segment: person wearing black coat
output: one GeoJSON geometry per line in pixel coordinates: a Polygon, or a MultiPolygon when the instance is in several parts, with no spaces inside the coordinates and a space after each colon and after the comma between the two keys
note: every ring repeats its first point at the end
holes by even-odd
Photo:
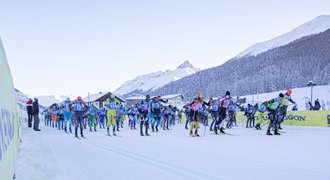
{"type": "Polygon", "coordinates": [[[32,111],[34,122],[33,129],[36,131],[42,131],[39,128],[39,121],[40,123],[39,114],[39,108],[38,99],[36,98],[34,98],[34,101],[32,107],[32,111]]]}
{"type": "Polygon", "coordinates": [[[32,127],[32,120],[33,116],[32,111],[32,103],[33,103],[32,99],[30,99],[26,102],[26,106],[28,117],[28,126],[29,128],[32,127]]]}

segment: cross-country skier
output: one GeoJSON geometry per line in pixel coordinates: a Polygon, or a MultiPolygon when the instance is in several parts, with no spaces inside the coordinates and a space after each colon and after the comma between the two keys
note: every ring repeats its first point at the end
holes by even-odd
{"type": "Polygon", "coordinates": [[[64,122],[64,129],[67,134],[69,128],[69,132],[72,133],[72,128],[71,130],[72,122],[72,115],[71,111],[73,110],[73,107],[72,107],[70,98],[69,97],[61,104],[65,107],[63,108],[64,122]]]}
{"type": "MultiPolygon", "coordinates": [[[[107,122],[106,124],[107,128],[107,132],[110,137],[110,128],[111,124],[113,127],[115,124],[115,120],[117,104],[115,97],[112,93],[111,95],[107,100],[107,102],[105,106],[106,106],[107,110],[107,122]]],[[[115,134],[115,132],[112,133],[115,134]]]]}
{"type": "Polygon", "coordinates": [[[280,119],[279,120],[279,125],[278,129],[282,129],[281,124],[284,120],[286,116],[287,112],[287,109],[289,105],[289,101],[290,102],[293,104],[295,104],[295,103],[291,98],[292,90],[290,89],[288,89],[281,101],[281,104],[279,108],[280,119]]]}
{"type": "Polygon", "coordinates": [[[218,117],[219,101],[214,101],[211,97],[210,100],[210,110],[212,121],[210,127],[210,131],[214,131],[213,130],[214,125],[218,118],[218,117]]]}
{"type": "Polygon", "coordinates": [[[151,110],[151,102],[150,97],[151,96],[147,95],[145,100],[141,101],[141,103],[138,108],[139,109],[140,117],[140,135],[143,136],[144,136],[143,130],[143,126],[145,126],[145,135],[148,136],[149,136],[148,132],[149,124],[149,118],[148,116],[151,110]]]}
{"type": "Polygon", "coordinates": [[[281,92],[278,97],[266,102],[265,102],[267,106],[268,114],[268,118],[269,116],[270,122],[267,131],[267,135],[272,135],[270,131],[270,130],[273,125],[274,129],[274,134],[276,135],[280,135],[280,133],[278,131],[278,124],[279,120],[278,113],[278,109],[280,105],[281,101],[284,97],[284,96],[281,92]]]}
{"type": "Polygon", "coordinates": [[[228,129],[231,128],[232,128],[233,124],[235,121],[235,116],[237,105],[238,104],[236,104],[231,100],[229,105],[228,108],[228,112],[229,120],[226,126],[228,129]]]}
{"type": "Polygon", "coordinates": [[[83,132],[83,117],[84,113],[87,109],[88,108],[86,104],[79,95],[76,100],[75,100],[71,103],[73,107],[74,114],[75,128],[75,136],[78,137],[78,128],[79,126],[80,130],[81,137],[84,137],[83,132]]]}
{"type": "Polygon", "coordinates": [[[251,104],[248,104],[248,107],[246,108],[244,116],[248,117],[247,118],[246,128],[250,128],[254,126],[252,126],[253,116],[253,110],[254,112],[253,107],[251,104]]]}
{"type": "Polygon", "coordinates": [[[264,120],[267,120],[267,114],[266,112],[267,108],[265,104],[263,103],[261,103],[258,108],[256,115],[257,115],[257,123],[255,127],[257,130],[261,130],[261,125],[264,120]]]}
{"type": "Polygon", "coordinates": [[[88,108],[88,125],[90,129],[91,133],[92,132],[92,128],[94,128],[95,133],[97,131],[96,129],[98,118],[98,110],[92,103],[88,108]]]}
{"type": "Polygon", "coordinates": [[[64,105],[63,107],[60,103],[58,106],[57,113],[57,119],[58,129],[60,130],[62,129],[63,131],[64,127],[64,105]]]}
{"type": "Polygon", "coordinates": [[[220,107],[218,111],[218,119],[216,123],[215,124],[214,130],[216,134],[218,133],[217,130],[219,129],[221,133],[225,133],[225,128],[224,128],[226,124],[226,117],[227,109],[230,103],[230,101],[234,101],[232,102],[236,103],[234,99],[230,96],[230,92],[228,91],[226,91],[225,96],[219,98],[219,101],[220,107]]]}
{"type": "Polygon", "coordinates": [[[190,103],[191,107],[191,119],[190,132],[190,136],[194,137],[195,136],[199,137],[198,131],[200,120],[199,115],[199,111],[203,104],[209,106],[210,102],[206,103],[204,100],[204,95],[201,93],[200,93],[197,98],[196,98],[190,103]],[[193,135],[193,131],[195,129],[194,133],[193,135]]]}
{"type": "Polygon", "coordinates": [[[154,116],[154,120],[151,125],[152,125],[152,130],[154,133],[155,129],[157,133],[158,131],[158,126],[159,126],[161,122],[160,123],[161,119],[161,102],[166,102],[161,99],[161,96],[156,97],[158,98],[154,98],[151,104],[152,110],[154,116]]]}
{"type": "Polygon", "coordinates": [[[106,115],[107,111],[105,107],[103,107],[99,109],[99,125],[101,130],[102,128],[105,129],[105,127],[106,115]]]}
{"type": "Polygon", "coordinates": [[[57,105],[55,104],[52,108],[51,113],[52,125],[53,129],[55,127],[57,127],[57,105]]]}
{"type": "Polygon", "coordinates": [[[186,118],[185,129],[188,129],[188,125],[191,121],[191,106],[188,102],[188,104],[186,104],[183,106],[186,118]]]}
{"type": "Polygon", "coordinates": [[[129,107],[128,113],[129,117],[129,125],[131,129],[136,129],[137,117],[138,113],[139,113],[136,105],[132,105],[130,109],[129,107]]]}

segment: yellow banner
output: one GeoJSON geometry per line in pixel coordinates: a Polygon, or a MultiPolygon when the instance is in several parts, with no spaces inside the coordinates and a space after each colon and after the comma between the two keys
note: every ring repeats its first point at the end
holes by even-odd
{"type": "MultiPolygon", "coordinates": [[[[288,111],[284,122],[282,123],[285,125],[308,126],[318,126],[329,127],[330,119],[330,111],[288,111]]],[[[237,122],[246,123],[246,116],[244,116],[244,112],[238,112],[236,115],[237,122]]],[[[256,121],[257,120],[257,116],[255,116],[256,121]]],[[[264,122],[265,124],[265,120],[263,120],[264,122]]]]}
{"type": "Polygon", "coordinates": [[[6,58],[3,46],[1,40],[0,38],[0,180],[7,180],[12,179],[15,172],[15,168],[16,156],[18,152],[20,139],[19,136],[22,119],[21,113],[17,104],[16,99],[14,87],[12,78],[6,58]]]}

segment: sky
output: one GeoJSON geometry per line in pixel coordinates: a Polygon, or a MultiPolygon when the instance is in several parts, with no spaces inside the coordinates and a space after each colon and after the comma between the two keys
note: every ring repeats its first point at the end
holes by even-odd
{"type": "Polygon", "coordinates": [[[290,31],[296,27],[321,15],[330,15],[330,0],[324,0],[226,0],[92,0],[47,0],[0,0],[0,36],[7,55],[7,59],[13,78],[15,87],[24,93],[31,96],[48,95],[63,95],[70,94],[86,96],[88,92],[93,93],[115,90],[126,81],[141,75],[161,70],[173,70],[187,59],[195,66],[204,69],[220,65],[232,58],[253,44],[265,41],[290,31]]]}

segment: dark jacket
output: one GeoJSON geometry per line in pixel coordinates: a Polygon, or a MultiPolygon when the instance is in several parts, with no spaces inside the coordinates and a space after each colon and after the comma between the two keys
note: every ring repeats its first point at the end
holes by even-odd
{"type": "Polygon", "coordinates": [[[32,100],[31,102],[30,100],[26,102],[27,113],[32,115],[32,100]]]}
{"type": "Polygon", "coordinates": [[[33,102],[32,110],[32,114],[34,115],[38,115],[39,113],[39,106],[38,102],[33,102]]]}

